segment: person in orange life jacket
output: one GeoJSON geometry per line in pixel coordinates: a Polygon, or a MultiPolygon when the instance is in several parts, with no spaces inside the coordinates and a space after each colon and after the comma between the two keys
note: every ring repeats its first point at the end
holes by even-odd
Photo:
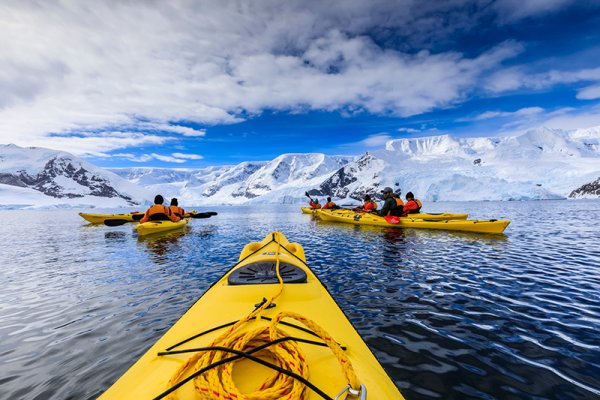
{"type": "Polygon", "coordinates": [[[172,213],[181,219],[182,218],[191,216],[189,215],[191,214],[185,212],[184,209],[178,206],[178,202],[177,198],[172,198],[171,200],[170,207],[169,207],[172,213]]]}
{"type": "Polygon", "coordinates": [[[169,208],[163,205],[164,200],[161,195],[157,195],[154,200],[154,204],[146,211],[144,215],[140,221],[140,223],[149,222],[147,221],[169,220],[175,222],[179,221],[180,218],[174,215],[169,208]]]}
{"type": "Polygon", "coordinates": [[[320,206],[319,201],[317,198],[313,203],[312,198],[309,202],[310,207],[313,209],[319,209],[321,208],[321,204],[320,206]]]}
{"type": "Polygon", "coordinates": [[[327,203],[324,204],[322,208],[325,209],[334,209],[339,208],[331,199],[331,197],[327,197],[327,203]]]}
{"type": "Polygon", "coordinates": [[[419,213],[421,209],[422,205],[421,201],[417,199],[414,198],[414,194],[412,192],[408,192],[406,195],[406,199],[407,201],[405,205],[404,203],[403,210],[403,215],[405,216],[409,214],[412,214],[419,213]]]}
{"type": "Polygon", "coordinates": [[[370,195],[366,194],[364,198],[364,204],[353,209],[355,211],[362,211],[369,212],[374,211],[376,210],[378,206],[376,202],[372,200],[370,195]]]}
{"type": "Polygon", "coordinates": [[[402,211],[404,203],[402,199],[401,198],[401,192],[397,192],[399,193],[393,193],[393,196],[396,202],[397,207],[399,207],[402,211]]]}
{"type": "Polygon", "coordinates": [[[396,215],[397,211],[397,204],[396,200],[393,196],[393,190],[389,187],[385,187],[382,191],[384,198],[384,204],[382,208],[379,212],[380,217],[381,216],[396,215]]]}

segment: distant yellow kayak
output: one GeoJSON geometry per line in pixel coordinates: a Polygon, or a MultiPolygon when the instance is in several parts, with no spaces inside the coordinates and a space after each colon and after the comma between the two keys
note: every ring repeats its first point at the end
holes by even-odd
{"type": "Polygon", "coordinates": [[[191,218],[184,218],[176,222],[170,221],[150,221],[138,224],[136,227],[137,233],[138,231],[138,236],[142,236],[156,233],[174,230],[184,228],[187,224],[191,218]]]}
{"type": "Polygon", "coordinates": [[[355,399],[402,400],[402,395],[325,287],[306,264],[301,244],[289,242],[283,234],[273,231],[261,241],[247,244],[242,251],[238,262],[203,295],[119,380],[102,395],[101,399],[275,399],[291,400],[355,399]],[[357,396],[346,396],[351,392],[357,396]]]}
{"type": "Polygon", "coordinates": [[[91,223],[97,224],[101,224],[110,219],[113,220],[117,219],[120,220],[124,220],[132,222],[138,221],[143,217],[144,213],[142,212],[131,212],[133,213],[109,214],[87,213],[79,213],[79,215],[87,221],[91,223]]]}
{"type": "MultiPolygon", "coordinates": [[[[413,219],[441,220],[466,220],[469,214],[449,213],[420,213],[418,214],[410,214],[409,217],[413,219]]],[[[309,214],[318,215],[317,211],[322,209],[313,209],[309,207],[301,207],[302,213],[309,214]]],[[[352,211],[345,209],[334,209],[328,211],[335,211],[339,210],[344,211],[352,211]]]]}
{"type": "Polygon", "coordinates": [[[309,207],[301,207],[301,212],[305,214],[312,214],[314,215],[317,209],[316,209],[309,207]]]}
{"type": "Polygon", "coordinates": [[[412,214],[408,217],[396,218],[397,223],[390,223],[383,217],[368,213],[359,213],[349,210],[319,210],[316,216],[325,221],[329,221],[349,223],[359,225],[366,225],[403,228],[430,229],[499,234],[503,233],[510,222],[509,220],[443,220],[421,219],[414,218],[414,216],[420,214],[412,214]]]}

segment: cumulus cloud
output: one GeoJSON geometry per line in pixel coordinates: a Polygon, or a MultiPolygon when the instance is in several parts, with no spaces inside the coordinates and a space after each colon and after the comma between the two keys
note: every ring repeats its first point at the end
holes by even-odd
{"type": "Polygon", "coordinates": [[[494,118],[509,117],[519,117],[532,115],[541,113],[545,110],[540,107],[526,107],[513,112],[497,111],[487,111],[478,115],[473,118],[467,119],[462,119],[459,121],[476,121],[490,119],[494,118]]]}
{"type": "MultiPolygon", "coordinates": [[[[535,85],[521,69],[503,70],[503,63],[526,50],[521,43],[511,41],[489,46],[473,56],[454,51],[434,49],[452,33],[475,30],[480,20],[494,13],[508,21],[558,10],[573,1],[565,0],[519,0],[497,1],[490,8],[487,0],[450,0],[443,2],[424,2],[416,0],[336,0],[325,2],[314,0],[267,1],[224,0],[152,2],[105,1],[96,3],[20,1],[0,6],[0,35],[3,39],[0,57],[0,128],[3,141],[26,145],[58,146],[81,153],[99,154],[134,145],[126,139],[97,134],[112,127],[153,133],[138,137],[137,145],[204,137],[207,130],[191,128],[187,125],[231,124],[259,114],[265,110],[319,110],[408,116],[456,105],[487,82],[488,92],[501,92],[535,85]]],[[[578,78],[544,76],[544,84],[578,78]]]]}
{"type": "Polygon", "coordinates": [[[600,84],[589,86],[583,88],[579,90],[576,97],[579,99],[583,100],[587,100],[600,99],[600,84]]]}
{"type": "Polygon", "coordinates": [[[196,160],[204,159],[203,158],[203,156],[195,154],[174,153],[173,153],[172,152],[172,156],[179,159],[196,160]]]}
{"type": "MultiPolygon", "coordinates": [[[[0,59],[0,128],[6,141],[24,144],[30,140],[51,143],[47,133],[86,131],[114,126],[146,126],[186,137],[203,137],[207,132],[172,123],[182,121],[204,124],[236,123],[265,109],[292,109],[355,110],[409,116],[458,102],[484,71],[492,69],[521,50],[517,43],[502,44],[471,59],[455,52],[431,53],[426,50],[412,54],[388,48],[373,40],[384,29],[396,29],[399,35],[420,43],[420,38],[441,27],[438,20],[432,21],[433,10],[421,7],[414,0],[388,1],[281,2],[275,1],[249,2],[229,1],[126,2],[108,1],[91,6],[81,2],[41,2],[25,1],[3,6],[0,18],[0,35],[5,38],[0,59]]],[[[467,22],[458,19],[461,2],[451,1],[444,6],[458,26],[467,22]]],[[[112,141],[114,148],[120,148],[119,142],[112,141]]]]}
{"type": "Polygon", "coordinates": [[[567,6],[576,2],[576,0],[500,0],[493,3],[492,7],[498,14],[501,21],[505,23],[529,17],[534,17],[548,14],[549,13],[555,12],[567,6]]]}
{"type": "Polygon", "coordinates": [[[526,71],[525,67],[514,67],[493,73],[487,81],[485,86],[488,91],[495,93],[499,93],[522,89],[532,89],[539,90],[546,89],[559,84],[572,84],[582,82],[600,82],[600,68],[592,68],[570,71],[552,70],[540,73],[531,73],[526,71]]]}

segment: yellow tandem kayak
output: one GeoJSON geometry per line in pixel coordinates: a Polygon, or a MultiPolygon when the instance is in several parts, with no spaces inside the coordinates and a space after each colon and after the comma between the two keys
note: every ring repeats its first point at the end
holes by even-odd
{"type": "Polygon", "coordinates": [[[415,218],[414,216],[423,214],[412,214],[407,217],[396,218],[397,223],[388,223],[385,218],[377,215],[366,213],[359,213],[349,210],[319,210],[316,215],[322,220],[349,223],[360,225],[368,225],[388,227],[425,229],[432,229],[458,231],[484,233],[501,234],[509,224],[510,220],[443,220],[421,219],[415,218]]]}
{"type": "Polygon", "coordinates": [[[79,215],[87,221],[94,224],[101,224],[108,220],[124,220],[132,222],[138,221],[143,217],[144,213],[142,212],[133,212],[131,213],[113,214],[109,214],[79,213],[79,215]]]}
{"type": "Polygon", "coordinates": [[[187,224],[191,218],[184,218],[176,222],[170,221],[150,221],[138,224],[136,227],[137,233],[138,231],[138,236],[142,236],[157,233],[179,229],[184,228],[187,224]]]}
{"type": "Polygon", "coordinates": [[[297,243],[290,243],[282,233],[273,232],[260,241],[245,245],[237,263],[204,294],[121,378],[99,398],[104,399],[291,399],[404,399],[399,391],[325,287],[306,264],[303,247],[297,243]]]}
{"type": "MultiPolygon", "coordinates": [[[[416,219],[439,220],[465,220],[468,218],[468,214],[450,213],[420,213],[418,214],[410,214],[410,218],[416,219]]],[[[318,211],[323,209],[313,209],[309,207],[301,207],[302,213],[309,214],[318,215],[318,211]]],[[[341,209],[332,209],[331,211],[335,211],[339,210],[344,211],[351,211],[353,210],[341,209]]]]}

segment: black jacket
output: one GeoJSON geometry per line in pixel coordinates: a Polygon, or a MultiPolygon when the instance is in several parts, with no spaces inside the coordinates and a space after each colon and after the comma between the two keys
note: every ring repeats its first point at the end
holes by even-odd
{"type": "Polygon", "coordinates": [[[395,199],[391,196],[390,196],[386,198],[383,206],[379,212],[380,217],[381,216],[387,216],[389,211],[389,215],[396,215],[397,204],[395,199]]]}

